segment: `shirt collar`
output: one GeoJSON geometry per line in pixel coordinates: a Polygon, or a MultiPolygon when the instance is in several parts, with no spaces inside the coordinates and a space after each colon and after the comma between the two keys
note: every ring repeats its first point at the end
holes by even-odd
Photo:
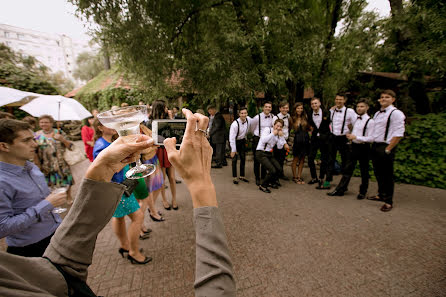
{"type": "Polygon", "coordinates": [[[23,174],[23,172],[30,171],[33,169],[33,164],[27,160],[24,166],[20,166],[8,163],[2,162],[0,160],[0,171],[3,171],[12,173],[19,176],[23,174]]]}
{"type": "Polygon", "coordinates": [[[318,110],[318,112],[314,112],[314,109],[313,111],[313,115],[316,114],[320,115],[318,116],[322,115],[322,111],[320,107],[318,110]]]}
{"type": "Polygon", "coordinates": [[[247,119],[245,119],[244,123],[240,118],[240,116],[238,119],[239,123],[243,124],[247,123],[247,119]]]}
{"type": "Polygon", "coordinates": [[[338,110],[343,111],[346,109],[346,106],[344,106],[340,109],[339,110],[336,106],[335,108],[335,112],[337,110],[340,111],[338,110]]]}
{"type": "Polygon", "coordinates": [[[272,114],[270,112],[267,116],[263,111],[262,113],[265,119],[268,115],[268,117],[272,118],[272,114]]]}

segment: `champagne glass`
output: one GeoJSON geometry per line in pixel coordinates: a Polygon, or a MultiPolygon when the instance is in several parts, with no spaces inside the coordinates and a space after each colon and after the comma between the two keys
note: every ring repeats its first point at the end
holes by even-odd
{"type": "MultiPolygon", "coordinates": [[[[140,133],[140,123],[147,119],[147,105],[138,105],[136,106],[128,106],[115,109],[100,113],[97,117],[100,122],[107,127],[116,130],[120,137],[124,137],[125,141],[131,142],[132,141],[136,141],[137,137],[140,133]]],[[[136,166],[127,171],[126,178],[131,179],[139,179],[151,175],[156,169],[155,165],[151,164],[142,164],[139,157],[136,162],[136,166]]]]}
{"type": "MultiPolygon", "coordinates": [[[[53,194],[64,193],[68,191],[69,187],[69,185],[65,185],[67,186],[56,186],[53,188],[52,189],[51,193],[53,194]]],[[[59,214],[64,212],[67,211],[67,208],[61,207],[54,207],[52,211],[52,213],[59,214]]]]}

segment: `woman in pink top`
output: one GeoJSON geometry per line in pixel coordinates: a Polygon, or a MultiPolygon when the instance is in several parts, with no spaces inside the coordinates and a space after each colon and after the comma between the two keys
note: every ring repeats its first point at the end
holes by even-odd
{"type": "Polygon", "coordinates": [[[94,117],[89,117],[87,120],[86,125],[83,126],[81,132],[82,139],[84,143],[85,147],[85,151],[87,156],[91,163],[92,161],[93,163],[93,157],[94,137],[94,130],[92,126],[94,122],[94,117]]]}

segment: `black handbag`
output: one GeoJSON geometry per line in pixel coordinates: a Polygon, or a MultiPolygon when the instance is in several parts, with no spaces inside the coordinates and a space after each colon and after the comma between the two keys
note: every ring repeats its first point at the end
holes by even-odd
{"type": "Polygon", "coordinates": [[[125,179],[121,184],[125,186],[126,188],[124,192],[124,194],[126,197],[130,197],[132,193],[135,189],[138,184],[138,180],[136,179],[125,179]]]}

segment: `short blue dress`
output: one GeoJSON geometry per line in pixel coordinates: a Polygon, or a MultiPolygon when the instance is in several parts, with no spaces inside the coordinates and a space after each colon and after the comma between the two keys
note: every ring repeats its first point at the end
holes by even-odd
{"type": "MultiPolygon", "coordinates": [[[[114,213],[112,217],[120,218],[135,212],[140,208],[140,207],[132,192],[131,196],[127,197],[123,194],[114,213]]],[[[95,159],[100,152],[111,144],[101,137],[95,143],[93,150],[93,158],[95,159]]],[[[125,172],[129,171],[129,167],[127,164],[122,170],[114,174],[112,181],[117,183],[121,183],[125,178],[125,172]]]]}

